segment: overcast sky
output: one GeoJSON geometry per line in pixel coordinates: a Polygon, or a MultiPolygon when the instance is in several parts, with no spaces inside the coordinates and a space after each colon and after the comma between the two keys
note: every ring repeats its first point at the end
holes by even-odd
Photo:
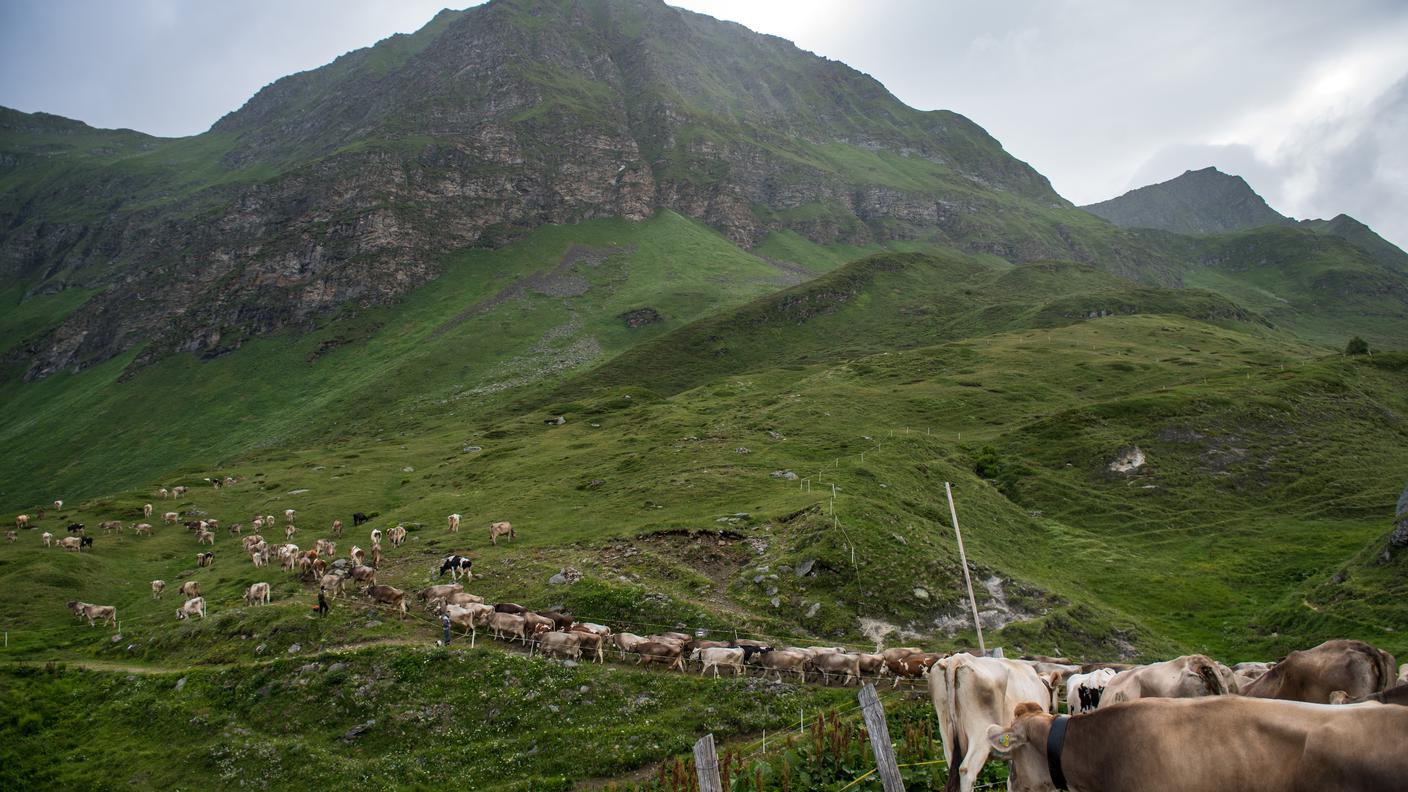
{"type": "MultiPolygon", "coordinates": [[[[1121,0],[993,0],[983,3],[929,0],[676,0],[676,4],[780,36],[873,75],[912,107],[950,109],[967,115],[1050,178],[1058,191],[1077,203],[1090,203],[1209,164],[1243,176],[1279,211],[1301,218],[1350,213],[1408,249],[1408,3],[1403,0],[1184,0],[1175,4],[1121,0]]],[[[198,133],[278,76],[320,66],[342,53],[424,25],[446,0],[106,0],[0,0],[0,105],[58,113],[104,127],[128,127],[168,137],[198,133]]]]}

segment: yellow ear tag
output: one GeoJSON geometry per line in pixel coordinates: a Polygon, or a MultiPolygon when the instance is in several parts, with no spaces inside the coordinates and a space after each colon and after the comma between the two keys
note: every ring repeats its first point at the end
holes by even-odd
{"type": "Polygon", "coordinates": [[[1010,748],[1011,742],[1011,735],[1003,733],[1000,737],[999,742],[1002,748],[1006,749],[1010,748]]]}

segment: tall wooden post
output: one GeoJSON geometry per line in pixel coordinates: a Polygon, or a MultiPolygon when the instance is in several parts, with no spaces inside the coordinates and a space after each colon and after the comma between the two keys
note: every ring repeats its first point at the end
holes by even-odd
{"type": "Polygon", "coordinates": [[[713,734],[709,734],[695,742],[693,750],[700,792],[723,792],[713,734]]]}
{"type": "Polygon", "coordinates": [[[966,561],[966,555],[956,514],[956,509],[949,482],[944,482],[953,525],[955,531],[962,569],[970,604],[979,647],[982,654],[986,655],[986,650],[977,608],[969,570],[966,561]]]}
{"type": "Polygon", "coordinates": [[[904,788],[895,757],[884,710],[879,701],[874,685],[867,682],[861,689],[858,695],[876,762],[877,770],[885,792],[904,792],[904,788]]]}

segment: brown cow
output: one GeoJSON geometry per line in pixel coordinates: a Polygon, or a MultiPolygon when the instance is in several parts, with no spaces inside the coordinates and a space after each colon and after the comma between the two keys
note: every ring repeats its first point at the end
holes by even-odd
{"type": "Polygon", "coordinates": [[[375,568],[363,565],[352,566],[349,572],[349,576],[355,581],[368,583],[374,585],[376,572],[375,568]]]}
{"type": "Polygon", "coordinates": [[[388,585],[373,585],[366,588],[366,593],[379,602],[391,605],[394,608],[399,609],[403,616],[408,612],[405,601],[406,596],[405,592],[388,585]]]}
{"type": "Polygon", "coordinates": [[[1333,691],[1344,691],[1352,700],[1388,689],[1395,682],[1394,657],[1365,642],[1354,640],[1332,640],[1308,650],[1294,651],[1244,688],[1242,694],[1250,697],[1283,699],[1328,704],[1333,691]]]}
{"type": "Polygon", "coordinates": [[[1235,692],[1229,668],[1225,675],[1217,663],[1204,655],[1189,655],[1120,672],[1107,684],[1101,703],[1116,703],[1149,697],[1172,698],[1188,698],[1213,695],[1224,695],[1235,692]]]}
{"type": "Polygon", "coordinates": [[[1064,721],[1066,732],[1063,743],[1053,749],[1047,746],[1055,718],[1030,701],[1017,706],[1009,726],[992,725],[986,734],[994,753],[1011,761],[1010,788],[1019,792],[1035,792],[1056,789],[1047,752],[1055,750],[1065,788],[1104,792],[1307,792],[1325,790],[1340,792],[1379,792],[1403,789],[1408,775],[1408,751],[1401,750],[1401,737],[1408,734],[1408,708],[1370,704],[1338,707],[1232,696],[1185,699],[1148,698],[1098,710],[1064,721]]]}
{"type": "Polygon", "coordinates": [[[511,542],[516,535],[515,531],[511,523],[507,521],[492,522],[489,531],[492,544],[496,545],[498,536],[507,536],[511,542]]]}
{"type": "Polygon", "coordinates": [[[189,580],[180,585],[179,593],[188,598],[200,597],[202,595],[199,583],[193,580],[189,580]]]}
{"type": "Polygon", "coordinates": [[[683,643],[673,643],[658,641],[646,641],[637,645],[635,650],[639,657],[636,664],[647,665],[654,663],[660,663],[665,665],[669,668],[677,668],[683,672],[684,666],[683,643]]]}

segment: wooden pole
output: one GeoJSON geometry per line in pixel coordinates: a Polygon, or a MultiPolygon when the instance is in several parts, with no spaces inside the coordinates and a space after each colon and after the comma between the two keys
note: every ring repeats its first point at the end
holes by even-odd
{"type": "Polygon", "coordinates": [[[949,482],[944,482],[953,525],[957,539],[957,543],[966,587],[971,607],[974,624],[981,653],[986,654],[985,645],[969,571],[966,561],[966,555],[956,513],[956,509],[949,482]]]}
{"type": "Polygon", "coordinates": [[[875,758],[878,774],[885,792],[903,792],[904,788],[895,757],[884,710],[880,703],[875,689],[872,683],[867,682],[861,689],[858,696],[875,758]]]}
{"type": "Polygon", "coordinates": [[[723,792],[713,735],[709,734],[696,742],[693,749],[699,787],[699,792],[723,792]]]}

